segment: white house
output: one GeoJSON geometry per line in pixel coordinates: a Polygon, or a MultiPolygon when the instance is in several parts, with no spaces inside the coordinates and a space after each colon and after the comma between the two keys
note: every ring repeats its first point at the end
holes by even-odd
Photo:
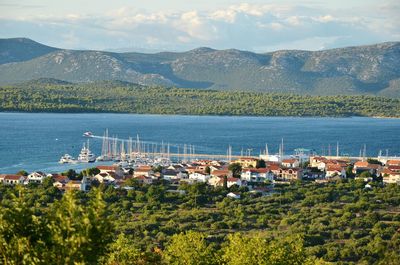
{"type": "Polygon", "coordinates": [[[111,172],[105,172],[107,173],[102,172],[104,173],[100,173],[94,176],[93,179],[96,179],[98,182],[103,183],[108,183],[115,182],[116,178],[117,178],[115,173],[111,172]]]}
{"type": "Polygon", "coordinates": [[[346,172],[344,168],[342,166],[334,164],[328,164],[326,168],[326,178],[329,178],[337,176],[342,178],[346,178],[346,172]]]}
{"type": "MultiPolygon", "coordinates": [[[[212,176],[208,181],[209,184],[215,187],[222,186],[224,185],[224,177],[212,176]]],[[[234,185],[242,186],[242,181],[238,178],[231,177],[227,177],[227,186],[228,188],[234,185]]]]}
{"type": "Polygon", "coordinates": [[[282,166],[284,167],[291,168],[295,168],[299,167],[299,161],[297,159],[291,158],[289,159],[283,159],[282,162],[282,166]]]}
{"type": "Polygon", "coordinates": [[[189,175],[189,180],[192,180],[198,182],[202,182],[206,183],[210,177],[211,176],[205,173],[199,172],[194,172],[190,174],[189,175]]]}
{"type": "Polygon", "coordinates": [[[383,177],[383,182],[386,183],[400,183],[400,172],[396,172],[392,170],[386,168],[381,172],[381,176],[383,177]]]}
{"type": "Polygon", "coordinates": [[[45,177],[46,179],[47,175],[44,173],[39,171],[37,172],[33,172],[27,176],[26,182],[31,183],[42,183],[45,177]]]}
{"type": "Polygon", "coordinates": [[[247,169],[243,169],[241,175],[241,180],[245,180],[249,182],[263,182],[266,180],[273,181],[273,174],[266,168],[245,168],[247,169]]]}

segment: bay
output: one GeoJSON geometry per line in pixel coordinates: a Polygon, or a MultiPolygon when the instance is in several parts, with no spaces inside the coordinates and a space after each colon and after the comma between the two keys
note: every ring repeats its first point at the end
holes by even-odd
{"type": "MultiPolygon", "coordinates": [[[[195,145],[195,153],[225,154],[230,144],[234,154],[240,154],[242,149],[254,155],[258,155],[268,142],[270,153],[277,153],[280,140],[284,139],[286,153],[292,153],[294,149],[299,147],[313,149],[319,153],[326,152],[330,144],[333,154],[336,147],[336,142],[340,143],[340,152],[356,156],[365,143],[368,156],[377,156],[380,149],[385,153],[387,148],[390,155],[400,155],[400,119],[370,118],[359,117],[345,118],[295,117],[256,117],[156,115],[106,114],[17,113],[0,113],[0,173],[14,173],[22,169],[29,171],[40,170],[47,172],[58,172],[71,168],[80,169],[92,166],[87,164],[69,165],[61,165],[57,162],[63,154],[67,153],[76,157],[79,153],[83,143],[88,139],[81,135],[88,130],[97,135],[102,135],[107,127],[110,135],[125,139],[139,135],[141,140],[160,143],[170,143],[172,152],[176,151],[177,144],[182,149],[183,144],[195,145]]],[[[101,139],[91,139],[90,145],[95,154],[99,155],[101,151],[101,139]]]]}

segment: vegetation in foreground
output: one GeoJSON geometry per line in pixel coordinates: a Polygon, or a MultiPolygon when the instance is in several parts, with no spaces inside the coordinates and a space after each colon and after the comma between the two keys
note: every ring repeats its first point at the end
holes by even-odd
{"type": "Polygon", "coordinates": [[[32,82],[21,85],[0,87],[0,111],[51,112],[104,112],[160,114],[210,115],[289,116],[330,116],[334,117],[361,116],[400,117],[400,99],[371,96],[315,96],[269,93],[262,93],[231,91],[227,92],[221,91],[186,89],[174,88],[150,87],[114,82],[104,82],[78,85],[59,83],[48,84],[37,82],[32,82]]]}
{"type": "Polygon", "coordinates": [[[133,190],[118,189],[101,185],[87,193],[69,192],[63,195],[48,179],[41,185],[30,184],[25,187],[0,186],[0,264],[197,264],[397,264],[400,257],[400,187],[396,185],[381,186],[378,181],[366,189],[362,181],[346,180],[324,184],[306,183],[299,182],[289,186],[276,187],[276,193],[270,196],[259,197],[236,187],[230,187],[243,195],[241,200],[226,199],[227,190],[221,188],[215,189],[203,184],[181,185],[180,189],[186,190],[186,195],[168,192],[169,186],[161,183],[157,185],[142,185],[132,181],[133,190]]]}

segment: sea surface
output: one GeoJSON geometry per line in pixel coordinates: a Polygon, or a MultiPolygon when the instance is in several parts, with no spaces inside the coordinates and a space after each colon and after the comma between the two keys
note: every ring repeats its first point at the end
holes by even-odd
{"type": "MultiPolygon", "coordinates": [[[[87,138],[83,137],[83,132],[90,131],[95,135],[102,136],[107,127],[110,135],[123,139],[134,138],[139,134],[140,140],[153,143],[170,143],[171,152],[176,152],[179,145],[181,154],[183,150],[183,144],[194,145],[196,153],[226,154],[229,145],[232,146],[233,154],[248,153],[252,155],[258,155],[267,142],[270,154],[277,153],[282,137],[284,141],[284,150],[286,154],[292,153],[295,148],[315,149],[317,153],[328,155],[330,145],[331,153],[335,154],[338,141],[341,154],[353,155],[357,156],[365,143],[367,156],[377,156],[380,149],[385,155],[388,148],[389,155],[400,155],[400,119],[368,118],[355,117],[351,118],[325,118],[277,117],[253,117],[207,116],[153,115],[112,114],[61,114],[39,113],[0,113],[0,173],[15,173],[22,169],[29,171],[40,170],[47,172],[58,172],[73,168],[79,170],[93,165],[84,164],[72,165],[58,165],[59,158],[66,153],[77,157],[87,138]]],[[[90,147],[96,156],[101,154],[102,138],[90,138],[90,147]]]]}

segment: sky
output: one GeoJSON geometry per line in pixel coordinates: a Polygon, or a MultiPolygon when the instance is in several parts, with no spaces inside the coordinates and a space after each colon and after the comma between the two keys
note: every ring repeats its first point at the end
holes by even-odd
{"type": "Polygon", "coordinates": [[[72,49],[155,52],[160,51],[184,51],[200,47],[209,47],[219,49],[233,48],[258,52],[265,52],[286,49],[318,50],[400,40],[400,0],[308,0],[300,1],[288,0],[274,1],[200,0],[195,1],[183,0],[54,0],[0,0],[0,38],[26,37],[50,46],[72,49]]]}

